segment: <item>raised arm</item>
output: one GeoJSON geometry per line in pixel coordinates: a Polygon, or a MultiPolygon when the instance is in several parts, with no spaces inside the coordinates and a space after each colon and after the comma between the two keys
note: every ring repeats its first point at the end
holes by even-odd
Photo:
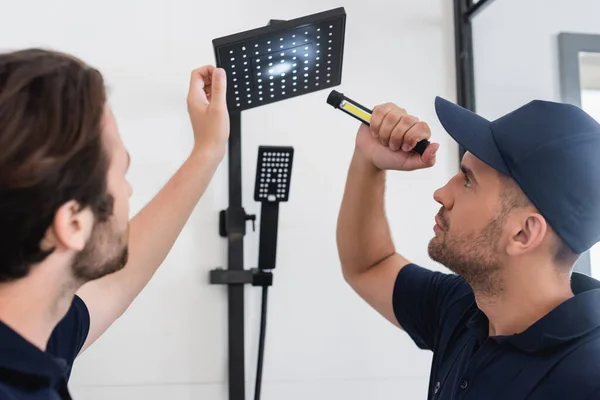
{"type": "Polygon", "coordinates": [[[358,150],[354,154],[349,170],[343,199],[338,218],[337,231],[337,244],[344,277],[353,289],[368,303],[392,323],[399,326],[394,314],[392,304],[392,295],[394,283],[400,269],[410,262],[395,251],[384,209],[384,193],[386,172],[378,169],[358,150]]]}
{"type": "Polygon", "coordinates": [[[149,281],[168,254],[224,156],[229,132],[229,120],[225,101],[226,81],[223,70],[208,66],[193,71],[188,98],[188,108],[195,138],[195,145],[189,157],[153,200],[131,221],[129,240],[129,259],[127,265],[120,271],[84,285],[77,293],[84,301],[90,313],[90,327],[87,339],[80,353],[101,336],[114,321],[121,316],[149,281]]]}
{"type": "Polygon", "coordinates": [[[392,299],[395,281],[401,269],[410,263],[406,258],[397,253],[392,241],[384,205],[386,170],[411,170],[428,167],[434,164],[438,144],[431,144],[422,156],[401,149],[405,143],[410,151],[421,139],[429,139],[430,131],[427,125],[410,116],[393,104],[385,104],[374,109],[371,126],[361,125],[356,140],[356,147],[349,170],[344,194],[338,217],[337,232],[337,246],[344,277],[353,289],[370,305],[392,323],[399,326],[394,310],[392,299]]]}

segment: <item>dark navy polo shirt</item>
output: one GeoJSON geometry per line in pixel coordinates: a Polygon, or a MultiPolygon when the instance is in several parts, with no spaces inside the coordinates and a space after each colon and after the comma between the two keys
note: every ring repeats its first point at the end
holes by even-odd
{"type": "Polygon", "coordinates": [[[0,400],[48,400],[71,399],[67,386],[73,363],[87,338],[90,322],[88,310],[81,298],[75,296],[71,306],[64,318],[57,325],[50,338],[45,352],[29,342],[6,325],[0,321],[0,400]]]}
{"type": "Polygon", "coordinates": [[[433,352],[428,399],[443,400],[457,399],[466,400],[559,400],[600,400],[600,282],[581,274],[574,273],[571,282],[575,296],[557,307],[522,333],[506,336],[489,337],[489,320],[477,306],[470,286],[460,276],[433,271],[411,264],[403,268],[396,279],[393,296],[394,312],[399,323],[419,347],[433,352]]]}

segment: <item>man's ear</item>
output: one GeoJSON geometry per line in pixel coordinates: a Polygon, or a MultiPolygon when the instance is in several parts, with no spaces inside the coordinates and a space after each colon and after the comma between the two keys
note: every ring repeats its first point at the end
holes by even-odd
{"type": "Polygon", "coordinates": [[[93,214],[89,208],[81,209],[80,205],[75,201],[71,201],[62,205],[56,212],[51,226],[42,244],[42,248],[54,248],[74,251],[78,252],[84,249],[85,245],[91,234],[93,228],[94,220],[93,214]]]}
{"type": "Polygon", "coordinates": [[[546,235],[548,228],[545,218],[538,213],[531,213],[531,212],[518,217],[518,221],[511,237],[510,237],[507,249],[508,254],[515,256],[530,252],[537,248],[543,241],[546,235]]]}

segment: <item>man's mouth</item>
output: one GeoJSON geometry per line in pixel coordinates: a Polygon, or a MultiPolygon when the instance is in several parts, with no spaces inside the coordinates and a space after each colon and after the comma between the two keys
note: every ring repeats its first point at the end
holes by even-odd
{"type": "Polygon", "coordinates": [[[435,220],[436,224],[440,229],[440,230],[444,231],[445,229],[445,225],[440,214],[439,214],[435,216],[435,220]]]}

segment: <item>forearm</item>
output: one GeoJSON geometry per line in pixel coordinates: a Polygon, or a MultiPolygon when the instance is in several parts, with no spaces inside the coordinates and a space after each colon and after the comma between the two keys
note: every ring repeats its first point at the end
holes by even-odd
{"type": "Polygon", "coordinates": [[[111,278],[122,283],[124,294],[132,300],[146,285],[160,265],[162,264],[189,218],[193,210],[208,186],[218,166],[218,159],[209,154],[203,154],[198,152],[191,155],[149,204],[140,211],[131,221],[129,238],[130,257],[127,267],[111,278]]]}
{"type": "Polygon", "coordinates": [[[365,271],[395,253],[395,249],[391,236],[384,208],[385,172],[376,168],[364,157],[358,148],[354,154],[348,173],[344,194],[338,218],[337,229],[337,245],[344,276],[349,278],[365,271]]]}

